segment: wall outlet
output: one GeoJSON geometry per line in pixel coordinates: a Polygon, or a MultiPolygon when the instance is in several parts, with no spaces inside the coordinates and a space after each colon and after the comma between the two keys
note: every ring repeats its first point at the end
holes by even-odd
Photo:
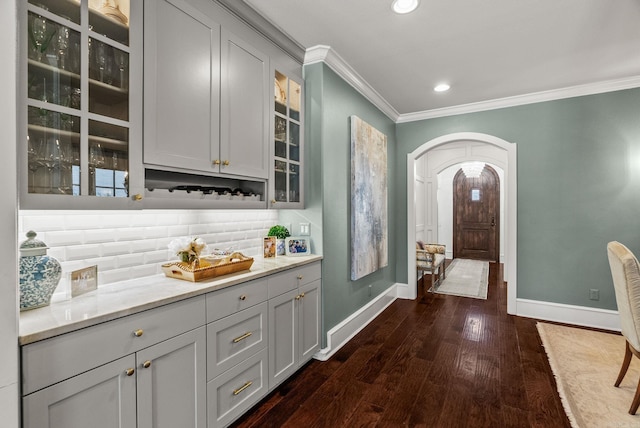
{"type": "Polygon", "coordinates": [[[373,295],[372,294],[372,286],[371,283],[368,287],[369,292],[369,296],[373,295]]]}
{"type": "Polygon", "coordinates": [[[300,223],[300,235],[303,236],[309,236],[310,234],[310,224],[308,223],[300,223]]]}
{"type": "Polygon", "coordinates": [[[599,299],[599,289],[590,289],[589,292],[589,299],[592,300],[598,301],[599,299]]]}

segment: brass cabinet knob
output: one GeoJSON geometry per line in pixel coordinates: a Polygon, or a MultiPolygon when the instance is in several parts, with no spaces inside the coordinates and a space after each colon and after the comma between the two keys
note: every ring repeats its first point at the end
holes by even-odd
{"type": "Polygon", "coordinates": [[[301,293],[300,297],[303,298],[305,297],[305,293],[301,293]]]}
{"type": "Polygon", "coordinates": [[[145,361],[142,365],[143,368],[149,368],[151,365],[151,361],[147,360],[148,361],[145,361]]]}
{"type": "Polygon", "coordinates": [[[227,160],[226,160],[222,162],[223,166],[229,166],[230,162],[227,160]]]}
{"type": "Polygon", "coordinates": [[[216,159],[212,161],[213,165],[220,165],[220,160],[216,159]]]}
{"type": "Polygon", "coordinates": [[[136,371],[132,368],[129,368],[125,370],[125,374],[128,376],[132,376],[135,372],[136,371]]]}
{"type": "Polygon", "coordinates": [[[272,205],[274,205],[278,202],[274,199],[272,199],[271,202],[272,205]]]}
{"type": "Polygon", "coordinates": [[[297,295],[295,298],[296,300],[300,300],[302,296],[301,295],[297,295]]]}
{"type": "Polygon", "coordinates": [[[246,300],[246,295],[242,295],[238,298],[242,301],[246,300]]]}
{"type": "Polygon", "coordinates": [[[133,200],[135,201],[139,201],[143,199],[143,196],[140,194],[136,194],[132,196],[133,200]]]}
{"type": "Polygon", "coordinates": [[[297,278],[298,280],[302,280],[303,278],[303,276],[302,275],[298,275],[297,278]]]}
{"type": "Polygon", "coordinates": [[[143,335],[144,331],[142,329],[138,329],[134,331],[133,330],[133,335],[136,337],[141,337],[143,335]]]}

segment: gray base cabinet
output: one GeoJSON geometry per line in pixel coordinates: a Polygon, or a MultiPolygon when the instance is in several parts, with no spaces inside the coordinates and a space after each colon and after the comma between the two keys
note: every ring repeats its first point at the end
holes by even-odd
{"type": "Polygon", "coordinates": [[[175,427],[186,428],[223,427],[229,425],[310,359],[320,348],[320,314],[321,270],[319,261],[278,273],[50,338],[25,345],[21,348],[23,428],[150,428],[175,427]]]}
{"type": "Polygon", "coordinates": [[[23,428],[119,428],[184,427],[203,428],[206,422],[206,342],[204,296],[200,296],[24,346],[22,350],[23,392],[23,428]],[[58,383],[59,378],[69,377],[58,383]],[[113,355],[119,357],[111,362],[113,355]],[[100,365],[103,360],[111,361],[100,365]]]}
{"type": "Polygon", "coordinates": [[[306,362],[320,349],[320,295],[321,291],[320,264],[318,263],[295,271],[272,276],[269,280],[270,291],[288,286],[294,286],[293,290],[269,299],[269,388],[272,389],[291,375],[306,362]]]}
{"type": "Polygon", "coordinates": [[[136,428],[136,374],[128,375],[127,370],[135,370],[135,356],[131,355],[102,366],[32,394],[23,399],[23,428],[64,428],[83,427],[106,428],[136,428]]]}

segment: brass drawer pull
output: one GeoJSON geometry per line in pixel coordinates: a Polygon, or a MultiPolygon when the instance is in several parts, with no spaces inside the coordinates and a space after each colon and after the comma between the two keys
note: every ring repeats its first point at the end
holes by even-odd
{"type": "Polygon", "coordinates": [[[143,368],[149,368],[151,365],[151,361],[148,360],[146,361],[142,364],[143,368]]]}
{"type": "Polygon", "coordinates": [[[135,372],[136,371],[132,368],[128,368],[125,372],[127,376],[132,376],[135,372]]]}
{"type": "Polygon", "coordinates": [[[252,332],[248,332],[244,334],[234,339],[233,338],[233,343],[237,343],[251,336],[252,336],[252,332]]]}
{"type": "Polygon", "coordinates": [[[143,335],[144,331],[142,329],[138,329],[134,331],[133,330],[133,335],[136,337],[141,337],[143,335]]]}
{"type": "Polygon", "coordinates": [[[238,298],[242,301],[246,300],[246,295],[242,295],[238,298]]]}
{"type": "Polygon", "coordinates": [[[252,383],[251,381],[247,381],[243,386],[238,389],[234,390],[233,393],[234,396],[239,394],[246,389],[252,385],[252,383]]]}

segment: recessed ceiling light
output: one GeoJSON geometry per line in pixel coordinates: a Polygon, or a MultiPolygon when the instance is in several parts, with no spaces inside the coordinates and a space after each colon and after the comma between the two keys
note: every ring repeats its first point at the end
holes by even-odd
{"type": "Polygon", "coordinates": [[[411,12],[417,8],[419,4],[419,0],[393,0],[392,7],[393,11],[399,14],[405,14],[411,12]]]}
{"type": "Polygon", "coordinates": [[[449,90],[451,86],[445,83],[441,83],[443,84],[438,84],[438,85],[434,87],[434,91],[439,92],[444,92],[449,90]]]}

